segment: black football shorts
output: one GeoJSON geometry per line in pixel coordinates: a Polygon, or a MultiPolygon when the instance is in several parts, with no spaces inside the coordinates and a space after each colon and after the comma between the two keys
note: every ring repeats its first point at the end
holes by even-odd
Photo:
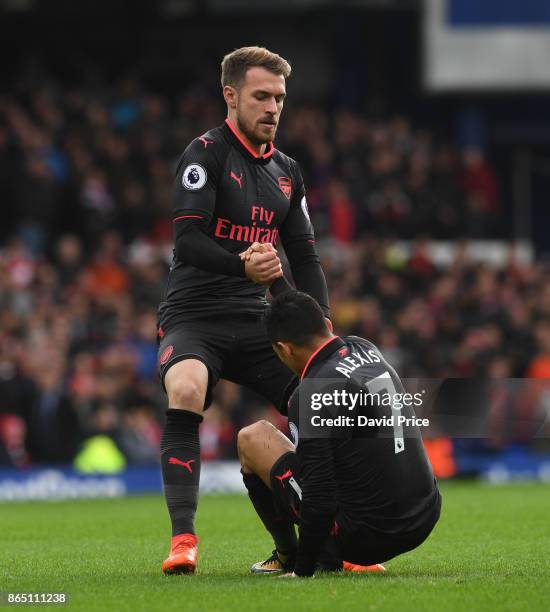
{"type": "MultiPolygon", "coordinates": [[[[388,534],[379,532],[364,525],[356,528],[344,529],[337,515],[330,533],[330,537],[325,547],[338,559],[361,565],[371,565],[384,562],[417,547],[425,541],[432,531],[440,516],[441,498],[438,493],[431,511],[427,515],[423,525],[411,532],[398,534],[388,534]]],[[[302,493],[297,454],[291,451],[282,455],[273,465],[270,475],[271,487],[277,512],[281,516],[299,525],[302,493]]]]}
{"type": "Polygon", "coordinates": [[[286,415],[288,399],[298,383],[298,377],[280,361],[274,352],[266,334],[261,315],[253,314],[220,314],[176,323],[168,328],[159,330],[158,365],[159,373],[164,389],[164,378],[169,368],[177,362],[190,358],[202,361],[208,369],[209,380],[205,403],[205,410],[212,402],[212,390],[220,378],[226,379],[253,390],[273,404],[280,411],[286,415]]]}

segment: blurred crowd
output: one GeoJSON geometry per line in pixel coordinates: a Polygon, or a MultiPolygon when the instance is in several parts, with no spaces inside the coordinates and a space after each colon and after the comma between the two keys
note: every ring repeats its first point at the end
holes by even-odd
{"type": "MultiPolygon", "coordinates": [[[[4,238],[18,234],[34,254],[51,250],[58,234],[69,231],[82,237],[87,255],[95,249],[98,239],[106,230],[117,230],[126,245],[142,235],[167,240],[170,231],[171,193],[175,162],[191,140],[223,122],[225,114],[220,93],[194,88],[174,99],[147,92],[137,79],[127,78],[111,88],[94,78],[85,86],[69,88],[45,77],[26,78],[23,74],[13,95],[0,97],[0,231],[4,238]]],[[[437,238],[479,237],[494,236],[500,221],[499,191],[495,174],[480,148],[458,149],[445,142],[437,142],[429,131],[414,128],[404,116],[376,120],[348,110],[329,110],[309,104],[292,104],[284,111],[276,145],[300,162],[308,192],[308,204],[317,214],[317,233],[347,243],[360,239],[367,231],[406,239],[422,234],[437,238]]]]}
{"type": "MultiPolygon", "coordinates": [[[[0,97],[0,449],[0,464],[23,467],[39,462],[70,462],[81,452],[84,440],[105,436],[129,464],[156,462],[165,400],[156,375],[156,313],[171,256],[171,194],[175,161],[191,140],[224,121],[220,97],[195,87],[174,100],[147,92],[137,80],[128,77],[112,88],[98,81],[79,87],[63,86],[51,79],[21,80],[14,95],[0,97]]],[[[521,264],[511,248],[508,264],[499,270],[467,258],[467,239],[492,236],[500,224],[498,181],[480,149],[459,150],[414,127],[404,116],[375,121],[351,111],[330,111],[313,105],[296,105],[284,114],[277,145],[301,163],[331,297],[333,318],[338,334],[355,333],[375,341],[403,376],[550,377],[550,272],[541,264],[521,264]],[[441,267],[430,255],[430,239],[462,239],[451,267],[441,267]],[[396,239],[414,240],[413,250],[405,254],[396,239]]],[[[256,395],[222,380],[200,432],[204,459],[235,457],[235,431],[252,420],[268,418],[283,426],[282,418],[256,395]]],[[[501,436],[500,445],[508,442],[514,432],[501,436]]]]}

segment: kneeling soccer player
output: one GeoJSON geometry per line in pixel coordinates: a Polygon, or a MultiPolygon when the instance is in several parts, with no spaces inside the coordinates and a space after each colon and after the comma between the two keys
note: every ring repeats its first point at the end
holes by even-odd
{"type": "MultiPolygon", "coordinates": [[[[385,569],[378,564],[418,547],[429,536],[440,516],[441,498],[417,426],[391,426],[387,435],[373,434],[351,427],[317,437],[303,430],[305,421],[299,417],[299,387],[289,401],[289,427],[295,444],[268,422],[262,420],[239,431],[238,446],[244,482],[252,502],[263,523],[274,539],[276,549],[271,557],[252,566],[252,571],[258,573],[287,573],[291,576],[311,576],[316,569],[385,569]],[[299,536],[297,540],[294,524],[299,524],[299,536]]],[[[340,388],[339,381],[348,389],[404,393],[404,388],[397,374],[371,342],[353,335],[344,339],[334,335],[317,302],[305,293],[292,291],[276,298],[266,312],[265,321],[269,338],[280,360],[301,376],[301,385],[324,380],[340,388]]],[[[392,409],[378,401],[368,407],[368,418],[380,418],[392,415],[392,409]]],[[[402,406],[399,413],[408,418],[415,417],[411,407],[402,406]]]]}

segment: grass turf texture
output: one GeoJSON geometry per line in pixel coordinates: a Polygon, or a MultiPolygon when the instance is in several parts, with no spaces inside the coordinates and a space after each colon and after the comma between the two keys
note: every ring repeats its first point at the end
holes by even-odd
{"type": "Polygon", "coordinates": [[[249,574],[249,566],[268,555],[273,548],[246,496],[202,496],[198,513],[198,532],[201,538],[198,575],[164,577],[159,570],[168,547],[168,520],[162,497],[152,496],[121,499],[43,503],[0,504],[0,590],[23,592],[69,592],[69,608],[84,610],[240,610],[346,610],[548,610],[550,599],[550,526],[549,513],[550,486],[526,484],[493,487],[479,484],[452,483],[443,485],[444,508],[441,521],[428,541],[417,550],[388,562],[386,575],[319,575],[311,580],[288,580],[249,574]]]}

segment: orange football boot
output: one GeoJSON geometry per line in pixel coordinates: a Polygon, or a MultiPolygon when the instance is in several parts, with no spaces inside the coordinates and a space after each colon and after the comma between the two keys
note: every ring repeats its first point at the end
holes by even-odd
{"type": "Polygon", "coordinates": [[[381,564],[377,564],[365,566],[351,563],[344,560],[343,565],[344,571],[355,572],[382,572],[386,571],[385,567],[381,564]]]}
{"type": "Polygon", "coordinates": [[[173,536],[171,542],[171,549],[168,558],[163,562],[162,571],[166,574],[187,574],[194,573],[197,565],[197,559],[198,549],[197,551],[198,537],[192,534],[186,533],[173,536]]]}

